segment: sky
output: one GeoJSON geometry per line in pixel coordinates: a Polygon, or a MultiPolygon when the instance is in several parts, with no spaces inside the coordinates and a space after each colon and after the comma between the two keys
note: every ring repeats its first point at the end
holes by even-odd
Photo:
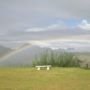
{"type": "Polygon", "coordinates": [[[83,50],[90,50],[90,10],[90,0],[0,0],[0,44],[8,46],[8,47],[13,46],[20,44],[27,43],[27,42],[30,43],[42,46],[50,47],[55,48],[73,48],[83,50]]]}

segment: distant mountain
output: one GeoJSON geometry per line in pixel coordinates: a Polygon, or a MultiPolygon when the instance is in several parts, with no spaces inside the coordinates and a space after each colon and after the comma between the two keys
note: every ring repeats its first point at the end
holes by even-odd
{"type": "MultiPolygon", "coordinates": [[[[25,44],[12,50],[9,48],[8,48],[1,46],[0,47],[2,51],[0,51],[2,53],[4,53],[3,57],[0,58],[0,66],[26,66],[31,65],[33,59],[34,59],[39,55],[44,52],[48,52],[46,51],[51,52],[52,50],[51,48],[43,47],[44,48],[34,45],[29,44],[25,44]]],[[[53,51],[58,53],[67,51],[71,52],[75,49],[71,48],[66,49],[68,50],[63,49],[59,48],[61,49],[52,49],[54,50],[53,51]]],[[[80,57],[80,55],[83,55],[81,54],[79,55],[79,54],[78,52],[79,57],[80,57]]]]}
{"type": "Polygon", "coordinates": [[[66,51],[69,52],[76,52],[76,49],[74,48],[67,48],[66,51]]]}
{"type": "Polygon", "coordinates": [[[0,57],[1,57],[12,51],[13,50],[7,47],[1,46],[0,44],[0,57]]]}

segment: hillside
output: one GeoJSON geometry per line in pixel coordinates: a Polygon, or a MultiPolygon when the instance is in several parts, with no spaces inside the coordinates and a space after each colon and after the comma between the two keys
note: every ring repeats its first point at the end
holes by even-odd
{"type": "Polygon", "coordinates": [[[82,65],[85,66],[87,65],[85,64],[88,64],[90,68],[90,52],[83,52],[81,53],[76,53],[76,56],[82,61],[82,65]]]}
{"type": "Polygon", "coordinates": [[[7,47],[5,47],[1,45],[0,46],[0,57],[1,57],[7,54],[13,50],[7,47]]]}
{"type": "Polygon", "coordinates": [[[41,55],[39,54],[45,51],[50,50],[52,49],[46,48],[41,48],[37,46],[33,46],[28,44],[26,44],[22,46],[14,50],[14,51],[2,58],[1,59],[0,66],[22,66],[31,65],[32,60],[38,55],[41,55]]]}

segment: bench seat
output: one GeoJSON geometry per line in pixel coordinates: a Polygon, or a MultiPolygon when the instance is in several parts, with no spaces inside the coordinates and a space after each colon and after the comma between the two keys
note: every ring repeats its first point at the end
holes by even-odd
{"type": "Polygon", "coordinates": [[[51,67],[51,65],[38,65],[40,66],[36,66],[37,70],[40,70],[42,68],[47,68],[48,71],[51,67]]]}

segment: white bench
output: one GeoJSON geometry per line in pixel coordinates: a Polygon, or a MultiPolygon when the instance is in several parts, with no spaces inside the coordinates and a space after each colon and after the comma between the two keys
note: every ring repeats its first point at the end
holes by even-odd
{"type": "Polygon", "coordinates": [[[47,70],[50,70],[51,66],[52,65],[43,65],[39,66],[36,66],[37,70],[40,70],[42,68],[47,68],[47,70]]]}

